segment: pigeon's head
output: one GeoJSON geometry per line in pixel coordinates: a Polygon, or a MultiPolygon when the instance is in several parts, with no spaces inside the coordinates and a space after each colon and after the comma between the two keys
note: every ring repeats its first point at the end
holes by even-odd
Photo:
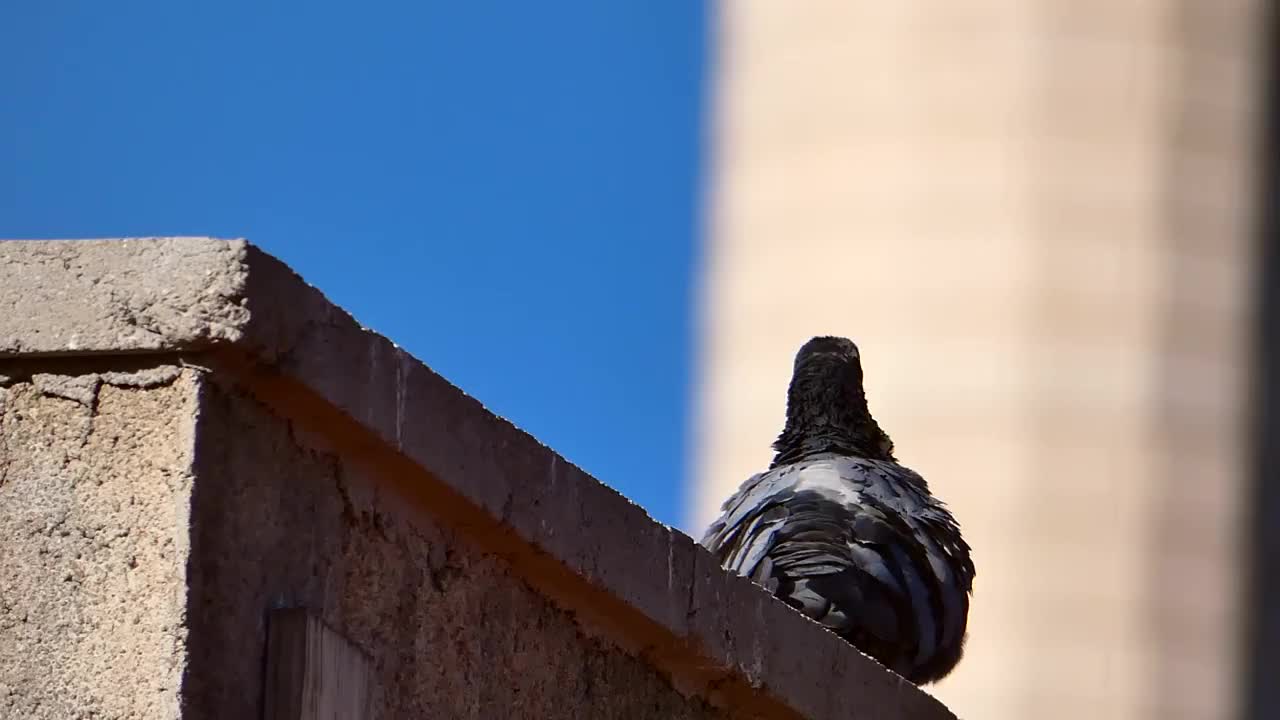
{"type": "Polygon", "coordinates": [[[802,345],[795,358],[793,374],[788,390],[786,426],[774,446],[778,452],[774,465],[818,452],[834,452],[892,461],[893,444],[870,415],[865,396],[859,350],[850,339],[834,336],[818,336],[802,345]]]}
{"type": "Polygon", "coordinates": [[[819,336],[811,339],[802,346],[795,357],[792,380],[809,379],[826,384],[841,385],[848,385],[850,389],[862,390],[862,371],[859,352],[857,346],[847,338],[835,336],[819,336]]]}
{"type": "Polygon", "coordinates": [[[801,347],[796,356],[796,365],[808,359],[824,357],[847,362],[851,361],[856,363],[860,355],[857,346],[847,338],[835,336],[818,336],[812,338],[801,347]]]}

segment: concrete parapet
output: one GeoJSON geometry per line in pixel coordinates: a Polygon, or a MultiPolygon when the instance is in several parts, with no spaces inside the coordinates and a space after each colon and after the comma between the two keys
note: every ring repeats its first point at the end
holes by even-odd
{"type": "Polygon", "coordinates": [[[368,664],[358,697],[367,717],[578,718],[950,718],[942,705],[747,581],[722,571],[705,551],[469,397],[386,339],[362,327],[278,261],[243,241],[169,238],[102,241],[0,241],[0,717],[262,717],[267,700],[269,620],[282,608],[301,608],[351,646],[351,662],[368,664]]]}

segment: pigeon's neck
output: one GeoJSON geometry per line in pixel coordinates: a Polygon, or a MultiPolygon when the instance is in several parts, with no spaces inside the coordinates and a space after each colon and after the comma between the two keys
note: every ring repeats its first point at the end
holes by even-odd
{"type": "Polygon", "coordinates": [[[861,384],[821,378],[803,377],[798,374],[789,387],[786,426],[773,445],[776,452],[771,467],[787,464],[818,454],[827,453],[893,461],[893,443],[872,417],[868,409],[861,384]]]}

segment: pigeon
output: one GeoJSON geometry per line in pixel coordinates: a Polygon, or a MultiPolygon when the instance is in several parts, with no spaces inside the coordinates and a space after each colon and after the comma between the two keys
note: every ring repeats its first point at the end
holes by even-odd
{"type": "Polygon", "coordinates": [[[773,445],[775,455],[768,469],[751,477],[722,505],[720,517],[710,525],[701,543],[728,569],[753,580],[796,609],[831,630],[886,667],[918,685],[939,680],[952,671],[962,656],[975,567],[956,520],[946,506],[932,495],[923,477],[895,461],[893,443],[872,417],[866,403],[859,352],[854,343],[843,337],[813,337],[798,351],[788,391],[786,425],[773,445]]]}

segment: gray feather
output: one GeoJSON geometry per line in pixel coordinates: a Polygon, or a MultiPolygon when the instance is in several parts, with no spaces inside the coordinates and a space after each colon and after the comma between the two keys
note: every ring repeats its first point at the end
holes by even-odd
{"type": "Polygon", "coordinates": [[[969,549],[952,514],[930,492],[925,480],[893,459],[891,442],[866,411],[856,348],[843,338],[816,338],[801,349],[788,395],[788,424],[775,446],[778,453],[771,468],[748,479],[723,505],[721,516],[710,525],[702,541],[725,567],[760,583],[787,603],[837,633],[896,672],[917,683],[933,681],[947,674],[961,658],[974,571],[969,549]]]}

